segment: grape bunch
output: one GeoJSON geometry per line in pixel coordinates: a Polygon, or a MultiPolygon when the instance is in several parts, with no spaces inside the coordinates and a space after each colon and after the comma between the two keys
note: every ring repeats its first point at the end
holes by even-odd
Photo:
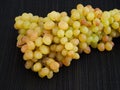
{"type": "Polygon", "coordinates": [[[116,9],[115,9],[108,11],[103,11],[98,8],[94,9],[91,5],[83,6],[82,4],[78,4],[76,8],[71,10],[71,14],[69,17],[66,12],[62,12],[60,13],[56,11],[51,11],[53,12],[48,13],[46,17],[41,17],[34,15],[30,13],[24,13],[20,16],[15,17],[15,22],[14,26],[16,30],[18,30],[19,36],[18,34],[17,41],[17,47],[21,49],[21,51],[23,54],[23,58],[26,62],[25,63],[25,67],[26,69],[30,69],[33,71],[38,73],[38,74],[41,78],[46,77],[50,80],[53,76],[53,74],[59,72],[60,67],[65,66],[70,66],[72,60],[78,60],[80,57],[80,53],[84,52],[84,53],[88,54],[91,52],[91,48],[96,48],[100,51],[105,51],[103,50],[111,51],[114,45],[112,39],[120,36],[120,10],[116,9]]]}

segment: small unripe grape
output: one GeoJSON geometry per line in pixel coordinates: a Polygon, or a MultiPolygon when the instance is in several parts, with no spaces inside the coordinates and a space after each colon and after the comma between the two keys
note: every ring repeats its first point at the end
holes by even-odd
{"type": "Polygon", "coordinates": [[[36,62],[33,66],[32,68],[34,72],[37,72],[41,70],[42,68],[42,64],[40,62],[36,62]]]}

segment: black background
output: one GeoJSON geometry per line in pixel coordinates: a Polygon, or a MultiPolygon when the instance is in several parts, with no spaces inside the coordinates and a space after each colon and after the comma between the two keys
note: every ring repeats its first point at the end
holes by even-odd
{"type": "Polygon", "coordinates": [[[104,51],[106,52],[100,52],[94,49],[92,49],[92,53],[90,55],[82,54],[81,53],[81,58],[80,60],[72,61],[72,63],[70,67],[63,67],[61,68],[59,73],[55,74],[53,78],[49,80],[45,78],[43,79],[39,78],[37,74],[31,71],[24,68],[24,62],[22,58],[22,54],[18,48],[16,48],[16,43],[17,31],[13,28],[14,22],[14,18],[19,15],[20,15],[24,12],[30,12],[34,14],[34,15],[45,16],[51,11],[54,10],[61,12],[62,11],[67,11],[69,14],[71,9],[75,8],[78,3],[82,3],[84,5],[90,4],[94,7],[98,7],[102,9],[103,10],[109,10],[115,8],[116,8],[120,9],[120,0],[1,0],[0,5],[0,90],[120,90],[120,38],[114,39],[115,45],[112,51],[110,52],[104,51]]]}

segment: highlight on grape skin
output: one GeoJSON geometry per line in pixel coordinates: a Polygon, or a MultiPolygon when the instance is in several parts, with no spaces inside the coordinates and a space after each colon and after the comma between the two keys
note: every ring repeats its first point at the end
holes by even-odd
{"type": "Polygon", "coordinates": [[[120,36],[120,10],[116,9],[115,9],[108,11],[103,11],[98,8],[94,9],[91,5],[83,6],[82,4],[78,4],[76,8],[71,10],[71,14],[69,17],[66,12],[61,12],[53,11],[49,13],[46,17],[41,17],[34,15],[30,13],[23,13],[22,15],[15,18],[15,22],[14,26],[16,30],[18,30],[19,36],[18,34],[17,41],[17,47],[21,49],[21,51],[23,54],[23,58],[26,62],[25,63],[25,67],[26,69],[30,69],[33,71],[38,73],[38,74],[41,78],[46,77],[49,79],[53,78],[54,73],[58,73],[60,68],[64,65],[65,66],[70,66],[72,60],[76,60],[80,59],[80,53],[84,52],[84,53],[88,54],[91,52],[91,48],[96,48],[100,51],[111,51],[114,45],[114,43],[112,39],[120,36]]]}

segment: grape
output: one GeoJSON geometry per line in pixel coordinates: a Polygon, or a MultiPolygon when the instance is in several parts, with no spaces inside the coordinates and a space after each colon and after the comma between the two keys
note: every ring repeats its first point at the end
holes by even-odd
{"type": "Polygon", "coordinates": [[[70,50],[74,49],[73,48],[73,44],[69,42],[65,44],[65,49],[70,50]]]}
{"type": "Polygon", "coordinates": [[[87,34],[89,30],[88,29],[86,26],[82,26],[81,25],[80,30],[83,34],[87,34]]]}
{"type": "Polygon", "coordinates": [[[42,68],[42,64],[39,62],[36,63],[32,66],[34,67],[32,67],[34,72],[37,72],[41,70],[42,68]]]}
{"type": "Polygon", "coordinates": [[[97,47],[99,51],[104,51],[105,49],[105,47],[104,42],[103,44],[102,42],[98,44],[97,47]]]}
{"type": "Polygon", "coordinates": [[[87,20],[92,21],[93,20],[95,16],[93,12],[89,12],[87,15],[87,20]]]}
{"type": "Polygon", "coordinates": [[[35,41],[35,45],[38,47],[39,47],[43,44],[43,40],[42,37],[38,37],[35,41]]]}
{"type": "Polygon", "coordinates": [[[73,35],[76,37],[80,34],[80,30],[76,29],[73,31],[73,35]]]}
{"type": "Polygon", "coordinates": [[[118,29],[119,27],[119,23],[117,22],[113,22],[112,25],[113,30],[114,29],[118,29]]]}
{"type": "Polygon", "coordinates": [[[42,45],[41,45],[39,49],[40,50],[42,54],[49,54],[50,50],[48,46],[42,45]]]}
{"type": "Polygon", "coordinates": [[[73,34],[73,31],[72,30],[68,30],[65,32],[65,36],[68,38],[72,38],[73,34]]]}
{"type": "Polygon", "coordinates": [[[85,42],[87,39],[86,35],[84,34],[79,34],[79,38],[80,42],[85,42]]]}
{"type": "Polygon", "coordinates": [[[60,43],[62,44],[66,44],[64,43],[68,42],[68,38],[66,37],[64,37],[60,39],[60,43]]]}
{"type": "Polygon", "coordinates": [[[55,23],[52,21],[46,21],[44,25],[44,28],[47,30],[51,30],[53,27],[54,29],[55,23]]]}
{"type": "Polygon", "coordinates": [[[58,27],[63,30],[67,30],[68,28],[68,23],[64,21],[60,21],[58,24],[58,27]]]}
{"type": "Polygon", "coordinates": [[[39,51],[34,51],[34,58],[37,59],[41,59],[42,57],[42,53],[39,51]]]}
{"type": "Polygon", "coordinates": [[[48,67],[45,67],[41,69],[38,73],[38,75],[42,78],[48,75],[50,71],[48,67]]]}
{"type": "Polygon", "coordinates": [[[48,34],[46,34],[42,37],[44,38],[42,39],[44,44],[49,45],[52,43],[52,36],[48,34]]]}
{"type": "Polygon", "coordinates": [[[29,60],[33,58],[33,52],[30,50],[26,50],[28,51],[25,51],[23,58],[26,60],[29,60]]]}
{"type": "Polygon", "coordinates": [[[109,27],[105,27],[104,30],[105,34],[110,34],[111,32],[111,27],[107,26],[109,27]]]}
{"type": "Polygon", "coordinates": [[[73,24],[73,28],[75,29],[79,29],[80,27],[80,22],[78,21],[74,21],[73,24]]]}
{"type": "Polygon", "coordinates": [[[57,11],[52,11],[52,12],[48,14],[48,16],[51,20],[55,21],[59,21],[60,19],[60,13],[56,12],[57,11]]]}
{"type": "Polygon", "coordinates": [[[111,51],[113,46],[112,43],[108,42],[106,42],[105,47],[105,48],[107,51],[111,51]]]}
{"type": "Polygon", "coordinates": [[[53,76],[53,71],[50,71],[47,76],[48,79],[51,79],[53,76]]]}
{"type": "Polygon", "coordinates": [[[64,37],[64,31],[62,30],[58,30],[57,32],[57,36],[60,37],[64,37]]]}
{"type": "Polygon", "coordinates": [[[78,11],[76,9],[75,11],[71,13],[71,18],[74,20],[79,20],[80,19],[80,15],[78,11]]]}
{"type": "Polygon", "coordinates": [[[29,60],[27,62],[26,60],[25,67],[26,69],[30,69],[33,65],[33,62],[29,60]]]}
{"type": "Polygon", "coordinates": [[[33,41],[28,41],[27,44],[29,50],[34,50],[35,49],[35,45],[33,41]]]}

